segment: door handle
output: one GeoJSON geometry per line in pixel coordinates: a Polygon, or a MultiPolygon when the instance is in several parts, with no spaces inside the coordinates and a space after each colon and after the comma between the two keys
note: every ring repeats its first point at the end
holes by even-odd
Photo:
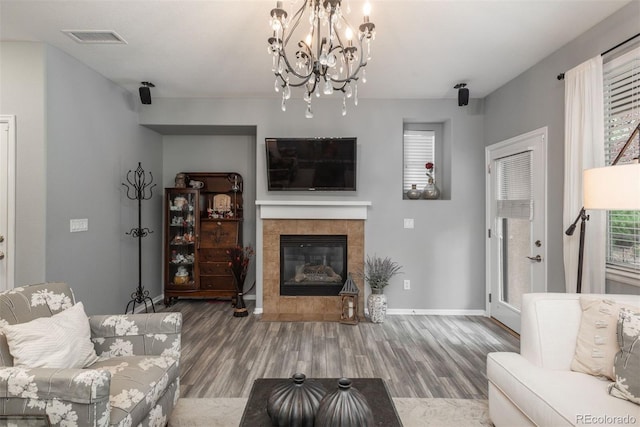
{"type": "Polygon", "coordinates": [[[527,258],[531,260],[536,262],[540,262],[542,261],[542,257],[539,255],[534,256],[536,257],[527,256],[527,258]]]}

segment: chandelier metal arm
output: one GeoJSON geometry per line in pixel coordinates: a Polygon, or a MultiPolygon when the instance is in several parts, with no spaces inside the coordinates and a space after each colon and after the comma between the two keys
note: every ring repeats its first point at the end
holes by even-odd
{"type": "Polygon", "coordinates": [[[364,70],[370,57],[370,42],[375,36],[375,25],[369,21],[370,8],[365,4],[364,21],[354,30],[343,14],[342,0],[305,0],[292,17],[287,20],[287,14],[282,5],[283,1],[277,0],[275,9],[271,10],[271,23],[274,35],[268,39],[270,52],[273,56],[273,71],[276,77],[275,91],[280,93],[280,88],[284,89],[282,93],[282,110],[286,111],[286,101],[291,97],[291,87],[304,87],[304,99],[307,104],[306,118],[312,118],[311,103],[312,96],[329,95],[335,91],[344,92],[342,114],[346,115],[346,99],[353,96],[355,105],[358,105],[358,74],[362,71],[362,82],[366,82],[364,70]],[[297,43],[297,49],[289,45],[291,38],[300,33],[301,21],[308,11],[309,30],[307,37],[297,43]],[[295,53],[295,61],[289,56],[295,53]],[[293,51],[288,53],[287,46],[293,51]],[[346,34],[341,34],[346,27],[346,34]]]}

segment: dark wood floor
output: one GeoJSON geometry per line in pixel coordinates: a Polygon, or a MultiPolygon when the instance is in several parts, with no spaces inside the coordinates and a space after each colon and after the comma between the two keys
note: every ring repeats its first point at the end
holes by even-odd
{"type": "MultiPolygon", "coordinates": [[[[380,377],[385,379],[392,397],[434,397],[487,399],[486,354],[495,351],[519,351],[519,339],[490,319],[478,316],[452,316],[400,315],[388,316],[383,324],[362,322],[354,326],[331,322],[267,322],[254,315],[243,318],[235,318],[229,301],[180,300],[167,309],[161,306],[160,311],[180,311],[183,315],[181,370],[181,397],[205,398],[218,397],[248,397],[253,381],[258,378],[287,378],[297,371],[310,377],[380,377]]],[[[254,301],[248,301],[250,312],[254,301]]]]}

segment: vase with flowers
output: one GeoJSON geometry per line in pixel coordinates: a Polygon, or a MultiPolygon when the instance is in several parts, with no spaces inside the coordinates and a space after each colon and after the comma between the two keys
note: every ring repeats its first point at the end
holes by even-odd
{"type": "Polygon", "coordinates": [[[424,165],[427,171],[426,173],[428,180],[422,194],[424,199],[438,199],[440,196],[440,191],[435,182],[435,166],[433,162],[428,162],[424,165]]]}
{"type": "Polygon", "coordinates": [[[371,293],[368,297],[367,302],[367,306],[371,322],[376,323],[383,323],[386,316],[387,304],[386,296],[383,292],[384,288],[389,285],[389,280],[394,276],[401,273],[402,267],[396,262],[387,257],[385,259],[375,255],[366,257],[364,272],[364,277],[371,289],[371,293]]]}
{"type": "Polygon", "coordinates": [[[253,248],[249,246],[244,247],[240,246],[236,246],[227,250],[229,261],[228,265],[233,275],[236,289],[236,299],[233,317],[245,317],[249,315],[243,298],[245,285],[245,281],[251,258],[254,254],[253,248]]]}

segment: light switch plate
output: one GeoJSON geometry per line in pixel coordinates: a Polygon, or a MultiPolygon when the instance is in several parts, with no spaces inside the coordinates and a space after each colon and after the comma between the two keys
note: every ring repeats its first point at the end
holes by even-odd
{"type": "Polygon", "coordinates": [[[88,219],[71,219],[70,222],[70,232],[75,232],[88,231],[88,219]]]}
{"type": "Polygon", "coordinates": [[[404,218],[404,228],[407,229],[413,229],[414,227],[414,219],[412,218],[404,218]]]}

